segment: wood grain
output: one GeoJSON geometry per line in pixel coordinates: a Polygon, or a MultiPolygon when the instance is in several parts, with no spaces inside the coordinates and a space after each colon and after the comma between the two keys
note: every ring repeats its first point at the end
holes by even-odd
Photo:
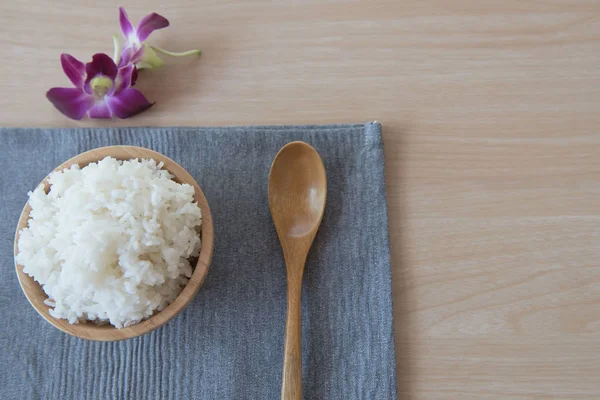
{"type": "Polygon", "coordinates": [[[600,3],[595,0],[564,1],[558,0],[384,0],[228,1],[202,0],[146,1],[143,6],[127,7],[134,21],[153,10],[169,17],[172,27],[152,34],[151,43],[175,50],[199,47],[204,51],[200,59],[175,60],[162,70],[150,71],[140,78],[140,87],[156,104],[150,111],[131,120],[70,122],[58,114],[43,97],[49,87],[69,84],[60,69],[59,54],[64,51],[86,60],[96,51],[112,52],[110,35],[117,32],[117,1],[33,0],[1,3],[0,8],[2,71],[0,78],[0,120],[4,126],[222,125],[362,122],[379,119],[384,129],[393,266],[395,319],[399,388],[402,400],[476,400],[600,399],[600,166],[600,3]]]}
{"type": "MultiPolygon", "coordinates": [[[[49,314],[49,306],[43,302],[49,298],[39,284],[31,277],[23,272],[23,266],[16,264],[16,270],[20,285],[30,303],[42,317],[57,328],[68,334],[89,340],[112,341],[132,338],[149,332],[160,327],[181,312],[194,297],[202,284],[207,273],[213,253],[214,237],[212,218],[208,204],[202,190],[190,174],[182,167],[167,157],[149,149],[133,146],[107,146],[82,153],[62,163],[54,170],[63,170],[77,164],[82,168],[91,163],[96,162],[108,156],[121,160],[126,160],[136,158],[148,158],[153,159],[164,164],[163,168],[169,171],[175,181],[193,186],[195,191],[194,198],[202,212],[202,246],[193,272],[188,282],[176,299],[161,311],[156,313],[149,318],[126,328],[118,329],[111,325],[79,324],[69,324],[65,319],[56,319],[49,314]]],[[[14,245],[14,254],[18,253],[19,232],[27,226],[31,209],[28,202],[21,213],[16,231],[14,245]]],[[[50,186],[46,178],[42,183],[48,191],[50,186]]]]}

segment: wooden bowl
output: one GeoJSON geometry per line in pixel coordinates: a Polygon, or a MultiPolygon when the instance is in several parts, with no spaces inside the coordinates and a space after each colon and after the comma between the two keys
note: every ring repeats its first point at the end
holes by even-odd
{"type": "MultiPolygon", "coordinates": [[[[202,211],[201,249],[197,264],[189,281],[175,300],[164,309],[145,320],[125,328],[118,329],[111,325],[99,325],[92,323],[69,324],[67,320],[54,318],[49,313],[49,306],[43,303],[48,297],[39,284],[31,277],[23,272],[23,267],[15,262],[16,270],[21,287],[29,301],[39,314],[55,327],[69,334],[84,339],[104,341],[111,341],[132,338],[149,332],[161,326],[181,312],[193,298],[199,289],[207,273],[212,255],[214,234],[211,213],[205,197],[200,187],[191,175],[183,168],[171,159],[157,152],[144,148],[132,146],[110,146],[91,150],[78,155],[58,166],[55,170],[62,170],[76,163],[82,168],[92,162],[98,161],[108,156],[121,160],[125,160],[137,158],[150,158],[164,163],[164,167],[174,176],[175,181],[192,185],[195,189],[195,199],[202,211]]],[[[19,231],[27,226],[31,208],[27,202],[22,212],[19,220],[15,237],[14,248],[15,257],[18,252],[19,231]]],[[[46,178],[40,183],[45,185],[47,191],[50,187],[46,178]]]]}

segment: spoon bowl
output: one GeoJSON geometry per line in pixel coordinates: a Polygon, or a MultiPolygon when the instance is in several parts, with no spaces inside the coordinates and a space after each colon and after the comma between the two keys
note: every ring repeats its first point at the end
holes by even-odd
{"type": "Polygon", "coordinates": [[[302,400],[301,339],[301,289],[303,272],[307,255],[321,222],[325,207],[327,189],[325,169],[321,158],[314,148],[303,142],[293,142],[284,146],[276,156],[271,167],[268,194],[271,213],[282,248],[287,270],[288,291],[287,314],[282,382],[282,400],[302,400]]]}
{"type": "Polygon", "coordinates": [[[309,145],[303,142],[292,142],[282,148],[273,161],[269,182],[269,202],[272,214],[279,237],[294,239],[309,236],[317,231],[323,215],[326,197],[326,176],[323,163],[318,153],[309,145]]]}

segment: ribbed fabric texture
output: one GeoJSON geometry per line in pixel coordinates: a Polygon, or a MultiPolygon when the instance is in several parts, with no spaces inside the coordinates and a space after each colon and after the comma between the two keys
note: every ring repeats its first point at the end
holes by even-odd
{"type": "Polygon", "coordinates": [[[280,396],[286,304],[286,279],[284,261],[268,208],[267,181],[270,165],[278,150],[289,141],[302,140],[314,145],[323,158],[329,182],[326,213],[307,262],[303,287],[303,388],[305,400],[396,399],[395,360],[393,334],[389,248],[383,148],[379,123],[360,125],[200,128],[16,129],[0,129],[0,150],[3,168],[0,178],[0,299],[0,399],[216,399],[276,399],[280,396]],[[197,296],[180,315],[158,330],[144,336],[120,342],[101,343],[74,338],[57,330],[39,316],[23,295],[14,270],[13,251],[14,229],[28,193],[57,165],[83,151],[114,144],[138,145],[160,151],[186,168],[202,187],[213,214],[215,233],[215,249],[210,271],[197,296]]]}

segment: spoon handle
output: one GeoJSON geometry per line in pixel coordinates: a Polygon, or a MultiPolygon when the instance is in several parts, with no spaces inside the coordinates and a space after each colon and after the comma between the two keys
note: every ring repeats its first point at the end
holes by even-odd
{"type": "Polygon", "coordinates": [[[302,277],[288,280],[288,293],[287,316],[285,338],[281,400],[302,400],[302,371],[301,340],[301,289],[302,277]]]}

